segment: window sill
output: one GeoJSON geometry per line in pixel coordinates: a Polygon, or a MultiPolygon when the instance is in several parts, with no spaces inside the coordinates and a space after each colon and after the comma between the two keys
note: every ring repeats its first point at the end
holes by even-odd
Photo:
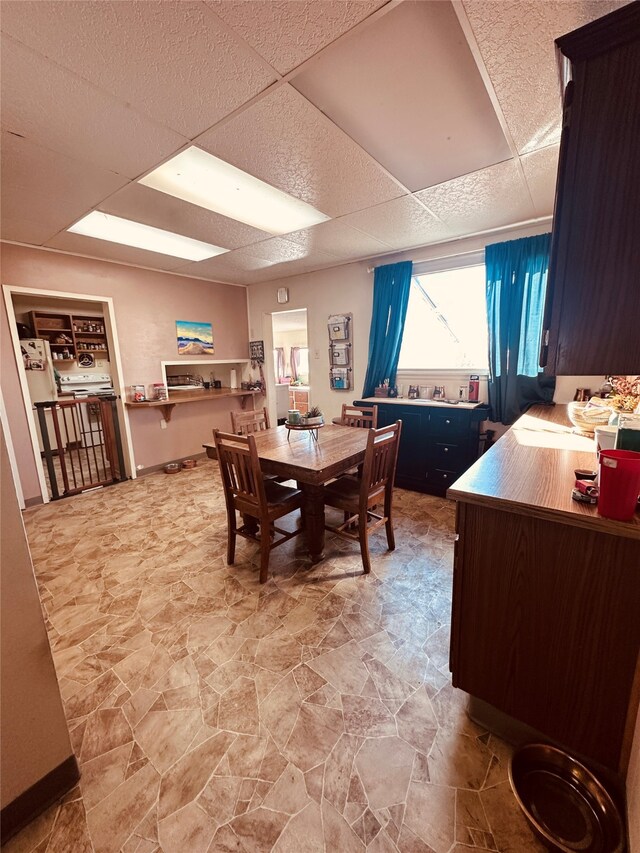
{"type": "Polygon", "coordinates": [[[481,378],[488,378],[490,371],[486,368],[481,369],[477,368],[402,368],[397,371],[397,377],[421,376],[425,377],[460,376],[478,375],[481,378]]]}

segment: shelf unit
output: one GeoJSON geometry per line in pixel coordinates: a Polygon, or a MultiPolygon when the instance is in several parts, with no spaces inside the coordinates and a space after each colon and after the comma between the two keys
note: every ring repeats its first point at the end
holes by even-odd
{"type": "Polygon", "coordinates": [[[61,354],[67,351],[70,356],[64,359],[56,358],[56,360],[73,361],[76,356],[76,352],[71,315],[62,313],[31,311],[30,316],[34,336],[48,341],[53,354],[61,354]],[[55,339],[63,335],[68,338],[67,342],[57,343],[55,339]]]}
{"type": "Polygon", "coordinates": [[[72,315],[72,320],[73,332],[77,353],[89,353],[104,358],[109,359],[109,353],[104,322],[103,318],[77,315],[72,315]]]}
{"type": "Polygon", "coordinates": [[[68,358],[55,360],[73,361],[81,354],[88,353],[100,358],[109,359],[109,353],[104,320],[101,316],[86,316],[44,311],[30,311],[30,318],[31,324],[35,338],[41,338],[48,341],[53,353],[62,353],[66,350],[69,354],[68,358]],[[55,339],[62,335],[70,339],[67,343],[57,343],[55,339]]]}

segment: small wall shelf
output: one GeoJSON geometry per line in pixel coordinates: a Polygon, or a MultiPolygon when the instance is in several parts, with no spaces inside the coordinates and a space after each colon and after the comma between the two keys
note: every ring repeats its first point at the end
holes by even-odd
{"type": "Polygon", "coordinates": [[[157,400],[151,400],[140,402],[126,402],[126,406],[131,409],[146,408],[161,408],[163,417],[166,422],[170,422],[174,407],[179,404],[208,401],[236,397],[241,398],[242,409],[246,408],[247,399],[260,392],[248,391],[226,388],[221,389],[207,389],[196,391],[183,391],[169,392],[169,399],[165,401],[157,400]]]}

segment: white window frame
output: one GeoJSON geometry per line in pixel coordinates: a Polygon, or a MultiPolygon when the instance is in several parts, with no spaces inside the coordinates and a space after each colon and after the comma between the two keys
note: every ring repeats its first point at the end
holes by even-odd
{"type": "MultiPolygon", "coordinates": [[[[412,276],[420,276],[430,273],[447,271],[485,264],[485,253],[483,249],[478,251],[419,262],[413,265],[412,276]]],[[[399,383],[404,380],[417,377],[426,379],[438,377],[456,379],[463,376],[467,377],[471,374],[489,377],[489,367],[478,367],[455,368],[405,368],[397,370],[397,379],[399,383]]]]}

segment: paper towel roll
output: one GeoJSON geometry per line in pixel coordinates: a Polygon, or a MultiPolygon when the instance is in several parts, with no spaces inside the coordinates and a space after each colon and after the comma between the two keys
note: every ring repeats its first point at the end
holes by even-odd
{"type": "Polygon", "coordinates": [[[238,385],[237,382],[237,373],[236,369],[231,369],[230,372],[230,388],[233,389],[237,389],[238,385]]]}

